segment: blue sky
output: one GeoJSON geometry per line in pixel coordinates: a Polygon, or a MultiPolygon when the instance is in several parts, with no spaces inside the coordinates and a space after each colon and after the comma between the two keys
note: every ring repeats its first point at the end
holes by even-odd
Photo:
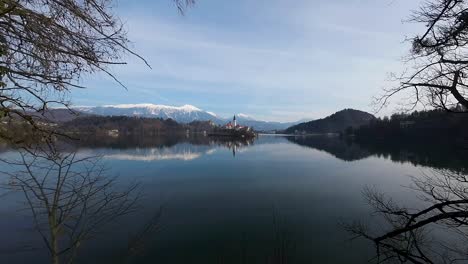
{"type": "MultiPolygon", "coordinates": [[[[127,86],[126,90],[102,74],[87,77],[81,82],[89,88],[72,92],[71,97],[75,105],[95,105],[129,103],[153,103],[179,106],[187,103],[226,117],[241,112],[263,120],[292,121],[304,118],[319,118],[345,108],[355,108],[372,112],[372,97],[380,94],[382,88],[392,84],[387,81],[388,73],[405,70],[400,58],[408,52],[408,43],[404,43],[405,36],[410,36],[417,32],[417,25],[402,22],[420,2],[403,0],[286,0],[198,0],[195,6],[187,11],[185,16],[180,15],[171,0],[143,1],[118,0],[115,12],[125,24],[133,49],[148,60],[153,69],[148,68],[143,62],[131,57],[125,58],[130,64],[111,68],[112,72],[127,86]]],[[[396,106],[390,106],[378,115],[391,113],[396,106]]]]}

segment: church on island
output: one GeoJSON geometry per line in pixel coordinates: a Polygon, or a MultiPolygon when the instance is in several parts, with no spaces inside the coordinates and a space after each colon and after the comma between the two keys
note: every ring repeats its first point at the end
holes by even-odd
{"type": "Polygon", "coordinates": [[[227,124],[223,126],[224,129],[237,130],[243,130],[250,131],[251,129],[250,127],[242,126],[238,124],[237,125],[236,117],[234,114],[233,120],[227,123],[227,124]]]}
{"type": "Polygon", "coordinates": [[[214,129],[212,133],[208,134],[210,136],[226,137],[245,138],[252,138],[256,136],[255,132],[251,129],[251,127],[239,125],[237,122],[235,114],[231,122],[229,122],[223,126],[218,127],[214,129]]]}

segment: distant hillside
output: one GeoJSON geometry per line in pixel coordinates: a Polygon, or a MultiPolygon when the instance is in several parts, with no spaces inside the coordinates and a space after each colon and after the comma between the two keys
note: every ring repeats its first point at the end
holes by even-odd
{"type": "MultiPolygon", "coordinates": [[[[127,104],[123,105],[111,105],[91,107],[76,107],[70,110],[69,109],[53,108],[49,109],[43,114],[30,113],[39,118],[47,120],[52,122],[59,123],[67,122],[79,117],[94,116],[119,116],[134,117],[163,119],[164,120],[171,119],[180,124],[188,124],[195,121],[212,121],[218,125],[223,125],[233,120],[231,116],[227,118],[219,116],[212,112],[205,111],[190,105],[178,106],[171,106],[148,104],[127,104]]],[[[301,123],[300,121],[296,122],[274,122],[258,120],[245,114],[239,113],[236,117],[238,124],[251,127],[257,131],[267,132],[283,130],[293,125],[301,123]]]]}
{"type": "Polygon", "coordinates": [[[377,119],[367,125],[345,132],[352,135],[358,142],[376,141],[408,141],[412,142],[416,141],[429,142],[433,143],[436,141],[441,142],[454,143],[460,147],[468,149],[468,115],[451,113],[443,110],[428,110],[426,111],[416,111],[410,114],[406,113],[394,114],[389,118],[377,119]]]}
{"type": "Polygon", "coordinates": [[[344,131],[347,127],[357,127],[368,124],[370,121],[375,119],[375,116],[369,113],[362,111],[351,109],[345,109],[335,113],[325,118],[303,123],[289,127],[285,132],[290,134],[295,133],[332,133],[344,131]]]}
{"type": "Polygon", "coordinates": [[[199,132],[213,130],[213,123],[206,121],[195,121],[188,124],[180,124],[171,119],[137,117],[115,116],[94,116],[88,115],[86,116],[78,117],[70,121],[66,122],[60,124],[59,128],[65,133],[91,134],[96,135],[104,135],[109,134],[110,131],[115,131],[120,135],[138,135],[155,136],[163,134],[185,133],[187,129],[193,132],[199,132]]]}
{"type": "MultiPolygon", "coordinates": [[[[137,117],[150,118],[171,119],[181,124],[188,124],[195,121],[212,121],[216,124],[223,125],[232,120],[232,117],[224,118],[217,115],[215,113],[203,110],[191,105],[178,106],[172,106],[149,104],[124,104],[120,105],[111,105],[91,107],[76,107],[71,110],[65,109],[48,109],[46,113],[40,115],[32,113],[38,117],[57,123],[67,122],[79,117],[94,115],[97,116],[118,116],[137,117]]],[[[300,122],[295,122],[284,123],[280,122],[272,122],[257,120],[244,114],[236,114],[237,122],[244,126],[249,126],[258,131],[272,131],[283,130],[300,122]]]]}

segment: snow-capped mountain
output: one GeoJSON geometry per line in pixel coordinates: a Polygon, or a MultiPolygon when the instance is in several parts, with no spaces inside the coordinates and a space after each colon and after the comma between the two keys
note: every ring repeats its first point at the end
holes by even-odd
{"type": "Polygon", "coordinates": [[[241,113],[237,113],[239,114],[236,114],[236,118],[240,120],[248,120],[252,121],[256,119],[246,114],[241,113]]]}
{"type": "MultiPolygon", "coordinates": [[[[170,118],[180,123],[189,123],[193,121],[212,121],[219,125],[223,125],[232,120],[232,116],[224,118],[217,115],[215,113],[203,110],[191,105],[173,106],[150,104],[121,104],[117,105],[109,105],[90,107],[76,107],[73,109],[80,113],[87,114],[109,116],[135,116],[151,118],[161,118],[166,119],[170,118]]],[[[258,131],[268,131],[283,130],[300,122],[287,122],[289,123],[261,121],[256,119],[246,114],[238,113],[236,117],[237,122],[242,125],[251,127],[258,131]]]]}
{"type": "Polygon", "coordinates": [[[207,120],[217,121],[217,117],[214,113],[205,111],[191,105],[184,105],[179,107],[175,106],[171,106],[151,104],[121,104],[119,105],[108,105],[93,107],[82,107],[75,109],[81,112],[97,115],[114,116],[135,116],[153,118],[161,118],[166,119],[170,118],[180,123],[187,123],[198,120],[199,121],[209,121],[207,120]]]}
{"type": "Polygon", "coordinates": [[[251,127],[258,131],[273,131],[284,130],[293,125],[295,125],[299,123],[300,122],[278,122],[264,121],[258,120],[251,116],[241,113],[237,114],[236,115],[236,119],[238,123],[242,125],[251,127]]]}

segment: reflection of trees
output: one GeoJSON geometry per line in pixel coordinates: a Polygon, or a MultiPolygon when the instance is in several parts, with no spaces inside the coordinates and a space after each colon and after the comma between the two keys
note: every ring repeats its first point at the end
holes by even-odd
{"type": "Polygon", "coordinates": [[[461,171],[468,171],[468,165],[462,157],[466,154],[466,150],[457,148],[452,144],[437,144],[432,141],[430,145],[425,142],[409,141],[362,141],[356,142],[338,138],[339,137],[315,136],[299,136],[297,137],[286,137],[289,141],[299,145],[308,147],[327,152],[340,159],[346,161],[353,161],[363,159],[372,156],[387,158],[395,162],[409,162],[414,165],[419,165],[438,168],[451,169],[461,171]]]}
{"type": "Polygon", "coordinates": [[[337,137],[317,136],[298,136],[296,137],[286,137],[289,141],[299,145],[308,147],[327,152],[340,159],[347,161],[351,161],[363,159],[368,157],[372,154],[369,151],[363,148],[358,144],[351,142],[343,140],[337,137]]]}
{"type": "MultiPolygon", "coordinates": [[[[188,137],[184,135],[175,134],[170,136],[156,137],[145,137],[123,136],[116,137],[104,136],[98,136],[86,137],[79,140],[73,140],[62,142],[67,146],[72,148],[76,145],[83,147],[99,148],[99,147],[115,149],[136,149],[140,152],[142,148],[151,154],[144,154],[145,156],[138,159],[142,160],[148,160],[169,159],[171,156],[163,155],[157,157],[153,154],[156,152],[172,152],[172,158],[177,159],[191,160],[199,157],[203,154],[196,147],[200,146],[215,147],[222,147],[230,149],[235,157],[237,150],[254,144],[255,138],[240,138],[207,136],[202,134],[193,134],[188,137]],[[187,148],[192,149],[194,153],[190,150],[186,154],[187,148]],[[183,153],[180,152],[183,145],[183,153]]],[[[132,158],[124,154],[126,160],[132,158]]]]}
{"type": "Polygon", "coordinates": [[[371,140],[367,141],[360,141],[359,145],[374,155],[381,157],[388,158],[395,162],[409,162],[414,165],[425,166],[441,169],[448,169],[462,171],[468,171],[468,165],[463,157],[467,154],[467,150],[457,146],[454,142],[446,141],[441,142],[436,140],[431,141],[409,140],[401,139],[399,140],[395,140],[375,141],[371,140]]]}
{"type": "Polygon", "coordinates": [[[186,134],[175,134],[168,136],[152,137],[130,136],[121,136],[117,137],[103,136],[93,136],[81,138],[80,140],[72,140],[67,142],[73,145],[77,145],[81,147],[99,147],[123,149],[134,148],[136,147],[141,148],[165,148],[172,147],[178,144],[185,143],[189,143],[193,145],[203,145],[224,146],[229,148],[233,145],[242,146],[248,146],[254,144],[254,139],[246,139],[242,138],[236,139],[228,137],[209,137],[202,134],[194,134],[187,137],[186,134]]]}
{"type": "Polygon", "coordinates": [[[104,169],[98,157],[81,157],[75,153],[62,153],[35,148],[35,149],[20,152],[20,158],[15,161],[7,161],[10,165],[15,166],[15,170],[3,172],[11,177],[5,187],[14,190],[21,190],[24,194],[28,206],[31,211],[35,228],[42,238],[51,258],[52,263],[73,263],[78,250],[85,240],[92,239],[102,227],[120,217],[133,211],[138,197],[134,192],[136,185],[130,186],[119,191],[115,185],[115,178],[109,178],[105,176],[104,169]]]}
{"type": "Polygon", "coordinates": [[[461,173],[448,170],[434,170],[430,173],[426,173],[418,178],[413,178],[414,184],[412,188],[419,193],[426,206],[420,209],[412,209],[398,205],[389,198],[375,190],[367,188],[364,193],[369,203],[378,215],[382,216],[389,229],[383,232],[373,232],[369,227],[359,223],[347,227],[350,232],[358,236],[372,241],[376,245],[378,258],[376,263],[381,263],[394,261],[414,263],[466,263],[468,259],[468,252],[466,246],[468,239],[468,176],[461,173]]]}

